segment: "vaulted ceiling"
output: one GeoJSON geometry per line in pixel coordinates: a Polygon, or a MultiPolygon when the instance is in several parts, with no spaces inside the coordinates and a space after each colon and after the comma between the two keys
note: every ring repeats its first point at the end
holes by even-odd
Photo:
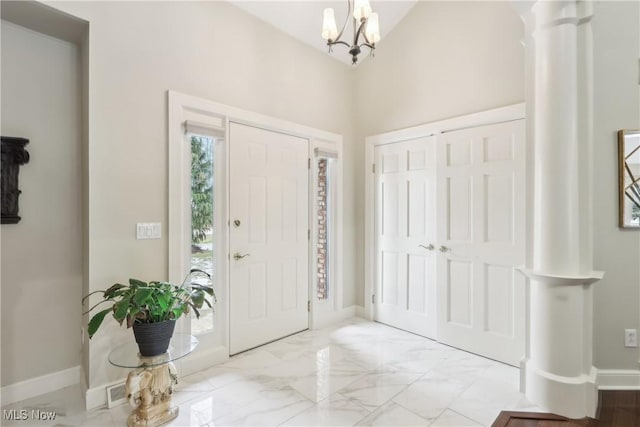
{"type": "MultiPolygon", "coordinates": [[[[323,14],[324,9],[330,7],[334,9],[339,31],[345,21],[348,8],[347,1],[302,0],[294,1],[281,1],[259,0],[250,1],[242,0],[228,0],[233,4],[251,14],[310,46],[317,49],[327,52],[328,48],[325,40],[321,38],[321,33],[323,14]]],[[[372,9],[379,14],[381,35],[380,43],[384,43],[384,39],[411,9],[415,4],[417,0],[392,0],[382,1],[370,0],[372,9]]],[[[351,58],[347,52],[347,48],[342,46],[336,46],[331,56],[337,60],[351,66],[351,58]]],[[[352,19],[349,24],[342,39],[351,43],[353,35],[352,19]]],[[[364,55],[367,54],[368,49],[364,49],[364,55]]]]}

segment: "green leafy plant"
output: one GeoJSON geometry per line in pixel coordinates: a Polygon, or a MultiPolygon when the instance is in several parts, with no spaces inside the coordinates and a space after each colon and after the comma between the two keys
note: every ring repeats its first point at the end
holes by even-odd
{"type": "Polygon", "coordinates": [[[102,324],[106,316],[111,313],[116,321],[121,325],[125,322],[128,329],[136,323],[156,323],[179,318],[180,316],[189,313],[191,308],[198,319],[200,315],[198,310],[205,304],[212,309],[211,302],[207,296],[215,303],[217,299],[211,283],[211,278],[209,274],[199,269],[192,269],[180,286],[165,282],[152,281],[148,283],[137,279],[129,279],[129,285],[117,283],[105,290],[94,291],[84,297],[82,301],[83,305],[93,294],[102,293],[102,300],[95,304],[83,314],[87,314],[103,304],[108,303],[112,306],[96,313],[90,320],[88,326],[88,334],[91,339],[102,324]],[[196,276],[203,276],[207,278],[209,285],[203,285],[190,280],[196,276]]]}

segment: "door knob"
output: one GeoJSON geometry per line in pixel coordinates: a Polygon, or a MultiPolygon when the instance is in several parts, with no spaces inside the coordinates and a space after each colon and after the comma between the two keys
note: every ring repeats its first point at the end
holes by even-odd
{"type": "Polygon", "coordinates": [[[430,251],[433,251],[435,248],[436,247],[432,244],[430,244],[427,246],[420,244],[418,246],[430,251]]]}
{"type": "Polygon", "coordinates": [[[236,252],[233,256],[234,260],[239,260],[246,257],[247,257],[251,255],[247,253],[248,254],[241,255],[240,253],[236,252]]]}
{"type": "Polygon", "coordinates": [[[237,219],[233,221],[233,223],[236,228],[240,226],[241,225],[241,221],[237,219]]]}
{"type": "Polygon", "coordinates": [[[440,246],[439,251],[442,253],[450,252],[451,250],[451,249],[445,246],[440,246]]]}

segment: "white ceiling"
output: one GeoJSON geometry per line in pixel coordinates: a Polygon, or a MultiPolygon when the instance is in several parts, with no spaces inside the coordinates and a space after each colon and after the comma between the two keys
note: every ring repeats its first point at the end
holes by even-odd
{"type": "MultiPolygon", "coordinates": [[[[321,33],[323,14],[324,9],[330,7],[334,8],[338,31],[344,23],[348,9],[347,1],[304,0],[292,1],[255,0],[251,1],[241,0],[227,0],[238,7],[312,47],[328,53],[328,48],[325,40],[321,38],[321,33]]],[[[384,43],[384,39],[415,4],[417,0],[388,0],[382,1],[370,0],[373,11],[379,14],[381,37],[380,43],[384,43]]],[[[334,47],[330,56],[351,66],[351,58],[345,46],[339,45],[334,47]]],[[[341,39],[351,44],[353,35],[352,19],[341,39]]],[[[368,54],[368,49],[364,48],[362,53],[359,57],[359,64],[368,54]]]]}

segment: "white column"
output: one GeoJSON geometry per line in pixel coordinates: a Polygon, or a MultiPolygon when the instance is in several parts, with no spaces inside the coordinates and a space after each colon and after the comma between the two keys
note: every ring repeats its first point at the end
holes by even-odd
{"type": "Polygon", "coordinates": [[[528,137],[533,143],[529,174],[533,196],[529,204],[534,216],[530,226],[527,267],[522,270],[530,279],[530,323],[527,352],[523,365],[524,393],[533,403],[551,412],[573,418],[594,417],[597,407],[596,371],[592,363],[592,284],[602,277],[602,272],[593,272],[592,221],[592,77],[591,2],[585,1],[541,0],[528,5],[522,13],[526,25],[527,73],[528,137]]]}

